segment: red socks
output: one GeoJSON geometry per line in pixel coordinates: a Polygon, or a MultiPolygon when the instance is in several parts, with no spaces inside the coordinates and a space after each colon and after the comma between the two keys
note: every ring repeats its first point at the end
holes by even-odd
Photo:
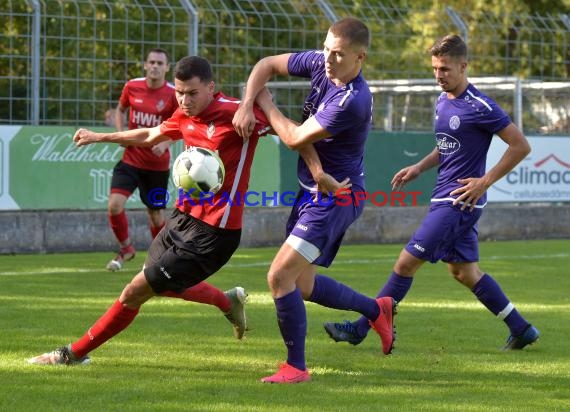
{"type": "MultiPolygon", "coordinates": [[[[127,216],[124,210],[120,214],[114,215],[108,214],[109,223],[112,230],[119,243],[124,246],[124,242],[129,238],[129,228],[127,216]]],[[[149,223],[149,229],[153,240],[157,236],[161,229],[164,227],[165,223],[159,226],[155,226],[149,223]]]]}
{"type": "Polygon", "coordinates": [[[135,309],[131,309],[124,306],[117,300],[92,326],[85,335],[71,345],[71,349],[73,353],[77,358],[81,358],[104,343],[123,330],[131,323],[139,312],[139,308],[135,309]]]}
{"type": "Polygon", "coordinates": [[[163,292],[161,296],[177,298],[185,300],[217,306],[221,311],[226,312],[230,310],[231,306],[231,302],[221,290],[205,282],[202,282],[185,290],[181,293],[177,293],[170,291],[163,292]]]}
{"type": "MultiPolygon", "coordinates": [[[[133,309],[126,307],[117,299],[112,306],[100,317],[82,337],[75,342],[71,344],[71,350],[76,357],[80,358],[86,355],[119,333],[130,325],[139,312],[139,308],[133,309]]],[[[202,282],[194,286],[185,290],[181,293],[169,292],[162,293],[161,296],[173,297],[196,302],[214,305],[224,312],[230,311],[231,303],[224,293],[220,290],[205,282],[202,282]]]]}
{"type": "Polygon", "coordinates": [[[120,214],[116,215],[108,215],[111,228],[114,234],[118,241],[122,245],[129,238],[129,234],[128,221],[124,209],[120,214]]]}

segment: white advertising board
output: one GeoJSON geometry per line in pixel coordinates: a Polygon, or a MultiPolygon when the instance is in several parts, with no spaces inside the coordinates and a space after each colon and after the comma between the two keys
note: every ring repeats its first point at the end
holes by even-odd
{"type": "MultiPolygon", "coordinates": [[[[570,137],[552,137],[530,136],[528,139],[532,149],[531,153],[510,172],[488,189],[488,202],[565,202],[570,201],[570,137]]],[[[487,158],[487,170],[493,167],[500,159],[508,146],[499,137],[494,136],[487,158]]]]}

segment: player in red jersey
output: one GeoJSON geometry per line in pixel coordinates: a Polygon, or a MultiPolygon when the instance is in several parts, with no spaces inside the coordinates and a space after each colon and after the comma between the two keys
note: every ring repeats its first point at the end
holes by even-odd
{"type": "MultiPolygon", "coordinates": [[[[162,211],[165,202],[157,202],[149,194],[152,189],[162,189],[166,193],[168,183],[170,158],[169,141],[149,147],[126,146],[122,159],[114,166],[108,205],[108,213],[110,226],[119,244],[119,251],[116,257],[107,263],[107,269],[113,271],[121,270],[124,261],[134,259],[135,249],[129,235],[128,221],[125,211],[125,203],[138,187],[141,200],[147,208],[151,235],[153,239],[164,225],[165,221],[162,211]]],[[[166,74],[170,69],[168,55],[164,49],[156,48],[148,52],[144,65],[145,77],[131,79],[124,85],[115,114],[115,126],[118,131],[124,130],[124,116],[128,109],[128,129],[144,128],[157,126],[172,115],[178,106],[174,90],[174,85],[166,81],[166,74]]]]}
{"type": "Polygon", "coordinates": [[[165,227],[152,242],[143,268],[123,290],[120,296],[102,316],[94,323],[82,337],[74,342],[48,353],[29,359],[28,363],[48,365],[64,364],[68,365],[89,363],[87,354],[129,326],[138,313],[141,305],[157,295],[175,297],[187,300],[195,288],[207,285],[204,280],[219,270],[230,258],[239,245],[242,224],[243,202],[216,202],[228,193],[237,196],[247,188],[254,152],[259,139],[271,129],[262,111],[255,107],[256,124],[250,139],[242,139],[233,128],[232,119],[240,101],[214,91],[214,83],[210,64],[203,58],[193,56],[181,59],[175,66],[175,89],[179,107],[172,117],[158,126],[111,133],[98,133],[80,128],[73,137],[78,146],[99,142],[107,142],[137,146],[151,146],[167,140],[183,139],[186,146],[201,146],[217,151],[225,166],[226,174],[223,186],[215,196],[213,202],[191,207],[182,196],[165,227]]]}

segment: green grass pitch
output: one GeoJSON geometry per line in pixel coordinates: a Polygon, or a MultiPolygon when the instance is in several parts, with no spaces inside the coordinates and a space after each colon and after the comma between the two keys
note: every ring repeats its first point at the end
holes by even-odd
{"type": "MultiPolygon", "coordinates": [[[[418,274],[396,317],[397,339],[393,356],[382,356],[378,337],[372,333],[359,347],[331,341],[322,328],[323,321],[354,319],[356,314],[336,311],[308,303],[307,363],[314,381],[296,385],[270,385],[258,383],[260,378],[274,372],[279,361],[285,360],[285,351],[277,327],[274,306],[266,284],[266,271],[276,248],[240,249],[225,268],[210,278],[210,282],[224,290],[240,284],[249,292],[247,311],[250,330],[242,342],[234,339],[229,323],[215,307],[165,298],[151,299],[129,328],[90,354],[91,365],[74,367],[42,367],[26,364],[26,359],[77,339],[110,306],[143,263],[144,252],[117,274],[103,270],[110,253],[0,256],[0,411],[383,411],[570,411],[570,311],[569,240],[543,241],[482,242],[481,247],[481,269],[493,275],[520,312],[542,332],[538,343],[518,352],[499,351],[508,334],[506,326],[484,309],[470,292],[451,278],[444,263],[426,264],[418,274]]],[[[402,245],[343,245],[334,265],[324,272],[368,295],[375,295],[389,274],[402,245]]]]}

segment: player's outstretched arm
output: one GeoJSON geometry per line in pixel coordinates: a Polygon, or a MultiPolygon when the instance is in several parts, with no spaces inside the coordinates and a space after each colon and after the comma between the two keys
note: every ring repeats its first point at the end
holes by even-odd
{"type": "Polygon", "coordinates": [[[169,137],[161,134],[160,131],[160,126],[152,128],[143,128],[109,133],[105,132],[95,132],[88,129],[81,128],[76,131],[73,137],[73,140],[78,147],[95,143],[115,143],[127,146],[152,146],[163,141],[169,140],[169,137]]]}

